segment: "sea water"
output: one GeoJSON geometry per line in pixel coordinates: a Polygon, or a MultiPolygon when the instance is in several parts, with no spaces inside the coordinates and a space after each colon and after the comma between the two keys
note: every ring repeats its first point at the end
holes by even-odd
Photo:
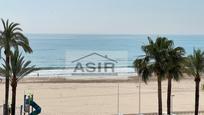
{"type": "MultiPolygon", "coordinates": [[[[133,61],[139,56],[144,54],[141,49],[141,46],[148,43],[147,35],[89,35],[75,34],[77,35],[71,34],[27,34],[31,46],[33,50],[33,54],[26,54],[25,58],[31,60],[33,65],[36,65],[36,67],[44,68],[45,69],[31,74],[33,76],[37,75],[44,76],[70,76],[71,69],[69,68],[74,68],[75,64],[67,64],[74,60],[82,57],[91,53],[97,53],[103,55],[104,57],[108,55],[103,52],[112,52],[109,57],[113,57],[117,61],[126,62],[124,63],[117,64],[115,68],[122,74],[130,73],[134,73],[134,69],[132,66],[133,61]],[[81,53],[85,53],[82,56],[81,53]],[[81,55],[75,55],[79,53],[81,55]],[[122,56],[123,54],[122,58],[117,58],[122,56]],[[76,54],[71,54],[74,52],[76,54]],[[124,53],[117,53],[122,52],[124,53]]],[[[184,47],[186,51],[186,56],[192,53],[194,48],[199,48],[204,50],[204,35],[163,35],[166,37],[174,41],[175,46],[179,46],[184,47]]],[[[157,35],[150,35],[155,41],[157,35]]],[[[92,61],[96,60],[100,61],[101,59],[93,57],[92,61]]]]}

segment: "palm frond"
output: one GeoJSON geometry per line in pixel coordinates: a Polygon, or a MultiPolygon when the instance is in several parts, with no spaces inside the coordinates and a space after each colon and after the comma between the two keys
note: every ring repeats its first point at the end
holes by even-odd
{"type": "MultiPolygon", "coordinates": [[[[9,74],[9,76],[11,83],[16,83],[25,76],[31,73],[32,72],[39,70],[40,69],[35,68],[35,66],[29,66],[31,65],[31,61],[26,61],[24,57],[24,55],[23,57],[21,52],[20,54],[18,50],[16,50],[12,53],[11,54],[11,58],[10,62],[9,67],[3,64],[2,63],[2,67],[0,67],[0,75],[5,76],[8,74],[9,74]]],[[[3,59],[4,61],[6,60],[4,59],[3,59]]]]}
{"type": "Polygon", "coordinates": [[[183,72],[182,68],[184,68],[183,63],[185,51],[184,48],[180,47],[178,47],[174,48],[174,43],[173,41],[168,39],[165,37],[157,37],[157,38],[154,42],[149,36],[148,39],[148,44],[144,45],[141,47],[145,55],[143,58],[137,59],[134,62],[134,66],[137,70],[138,74],[144,78],[142,79],[146,82],[153,72],[155,74],[162,79],[164,79],[167,73],[172,75],[171,76],[176,80],[179,80],[179,76],[182,76],[182,72],[183,72]],[[176,62],[178,64],[173,64],[176,62]]]}
{"type": "Polygon", "coordinates": [[[195,77],[199,76],[203,73],[204,69],[204,51],[202,51],[199,49],[194,49],[193,54],[188,56],[188,65],[187,63],[188,72],[195,77]]]}
{"type": "Polygon", "coordinates": [[[3,36],[1,39],[0,44],[3,49],[4,47],[4,50],[9,50],[9,53],[12,47],[16,48],[15,49],[20,46],[21,47],[22,47],[25,52],[30,53],[32,52],[32,50],[30,46],[29,47],[29,43],[28,38],[21,33],[22,31],[21,27],[20,29],[19,26],[21,24],[12,22],[10,24],[9,20],[6,20],[6,23],[2,18],[1,20],[3,24],[4,29],[1,33],[1,36],[3,36]]]}
{"type": "Polygon", "coordinates": [[[6,28],[6,25],[4,20],[2,18],[1,20],[5,31],[6,28]]]}

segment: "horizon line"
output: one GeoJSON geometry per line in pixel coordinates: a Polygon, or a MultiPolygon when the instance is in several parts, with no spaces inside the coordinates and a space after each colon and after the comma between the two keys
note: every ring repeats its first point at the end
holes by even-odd
{"type": "Polygon", "coordinates": [[[30,34],[31,36],[32,34],[35,35],[33,34],[38,35],[120,35],[125,36],[126,35],[130,36],[139,35],[148,35],[146,36],[151,35],[158,35],[156,36],[165,35],[185,35],[183,36],[188,35],[190,36],[191,35],[199,36],[203,36],[204,34],[204,33],[202,34],[181,34],[183,33],[179,34],[167,33],[162,34],[156,33],[147,34],[149,33],[141,33],[131,34],[127,34],[123,33],[125,34],[113,33],[24,33],[28,35],[30,34]]]}

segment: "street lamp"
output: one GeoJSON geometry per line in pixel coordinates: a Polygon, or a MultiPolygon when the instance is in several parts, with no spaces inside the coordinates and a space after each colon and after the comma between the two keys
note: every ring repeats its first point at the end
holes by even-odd
{"type": "Polygon", "coordinates": [[[118,115],[120,115],[119,106],[120,103],[118,102],[120,101],[119,96],[120,94],[119,89],[120,89],[119,85],[119,81],[118,79],[118,83],[117,90],[118,88],[117,93],[117,111],[118,115]]]}
{"type": "Polygon", "coordinates": [[[141,83],[139,75],[138,77],[139,81],[138,79],[139,83],[139,115],[141,114],[141,83]]]}
{"type": "Polygon", "coordinates": [[[173,97],[176,96],[172,94],[171,97],[171,114],[173,114],[173,97]]]}
{"type": "MultiPolygon", "coordinates": [[[[141,78],[140,78],[138,70],[137,71],[138,68],[135,68],[135,71],[138,75],[138,83],[139,81],[138,92],[139,92],[138,95],[138,104],[139,106],[138,110],[138,114],[141,115],[141,78]]],[[[140,58],[142,56],[138,56],[136,60],[140,58]]],[[[134,66],[136,67],[136,65],[134,66]]],[[[140,64],[139,63],[139,65],[140,65],[140,64]]]]}

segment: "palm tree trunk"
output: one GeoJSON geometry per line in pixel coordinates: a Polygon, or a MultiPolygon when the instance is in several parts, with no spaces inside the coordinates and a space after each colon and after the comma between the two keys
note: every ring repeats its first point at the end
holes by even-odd
{"type": "Polygon", "coordinates": [[[172,83],[172,79],[169,75],[168,79],[168,83],[167,94],[167,114],[170,115],[171,115],[171,93],[172,83]]]}
{"type": "Polygon", "coordinates": [[[9,91],[9,76],[6,76],[6,80],[5,87],[6,91],[5,89],[5,115],[8,115],[8,105],[9,91]]]}
{"type": "Polygon", "coordinates": [[[160,75],[159,77],[158,75],[158,114],[161,115],[162,115],[162,90],[161,85],[162,87],[161,79],[160,75]]]}
{"type": "MultiPolygon", "coordinates": [[[[8,106],[9,92],[9,75],[7,72],[6,76],[5,89],[5,103],[4,114],[6,115],[10,114],[8,112],[8,106]]],[[[6,51],[5,50],[6,58],[6,65],[8,68],[9,64],[9,55],[8,57],[9,53],[6,51]]],[[[8,69],[7,71],[9,71],[8,69]]]]}
{"type": "Polygon", "coordinates": [[[198,115],[199,109],[199,87],[200,81],[200,77],[196,77],[195,80],[196,85],[195,88],[195,115],[198,115]]]}
{"type": "Polygon", "coordinates": [[[12,87],[12,104],[11,111],[11,115],[15,115],[16,103],[16,90],[17,84],[15,82],[12,87]]]}

